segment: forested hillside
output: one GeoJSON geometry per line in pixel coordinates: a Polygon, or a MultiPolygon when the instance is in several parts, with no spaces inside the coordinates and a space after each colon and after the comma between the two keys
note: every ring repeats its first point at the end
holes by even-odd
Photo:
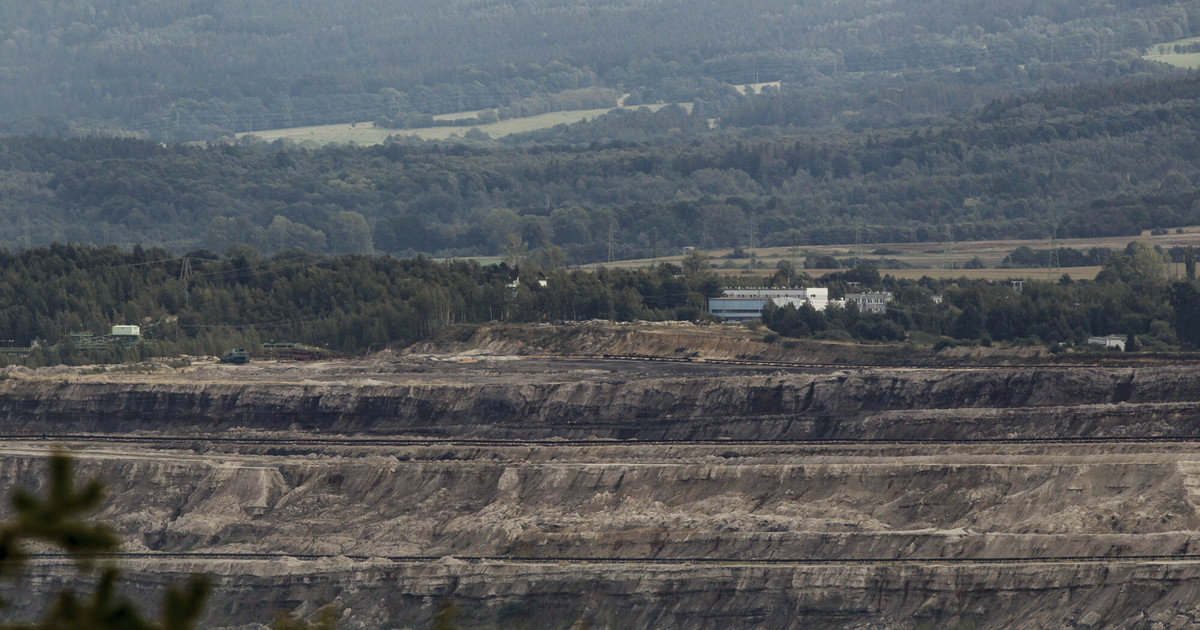
{"type": "Polygon", "coordinates": [[[606,0],[582,4],[552,0],[470,2],[465,0],[332,0],[327,2],[222,0],[57,0],[0,3],[0,124],[10,132],[61,135],[123,128],[156,139],[207,139],[238,131],[334,122],[393,120],[409,115],[528,105],[567,90],[598,87],[632,93],[632,102],[707,100],[718,105],[728,98],[728,85],[783,80],[784,90],[821,89],[830,104],[881,87],[943,93],[927,102],[939,112],[1029,87],[1067,85],[1097,76],[1118,77],[1148,45],[1200,34],[1200,3],[1195,0],[1084,2],[1073,0],[974,2],[967,0],[880,0],[868,2],[797,3],[786,0],[633,2],[606,0]]]}
{"type": "MultiPolygon", "coordinates": [[[[612,113],[593,122],[537,133],[537,141],[430,143],[400,139],[385,146],[309,148],[248,142],[206,147],[99,138],[61,140],[16,136],[0,140],[0,245],[11,247],[61,242],[162,246],[178,253],[200,247],[221,253],[234,243],[248,244],[267,254],[298,247],[314,252],[456,255],[500,254],[513,235],[534,249],[554,244],[574,263],[606,260],[610,250],[618,258],[646,257],[690,245],[701,248],[861,242],[937,241],[1019,237],[1133,235],[1145,230],[1200,223],[1195,183],[1200,177],[1200,103],[1185,96],[1200,93],[1200,76],[1119,81],[998,101],[978,112],[919,127],[808,132],[772,127],[709,130],[704,117],[678,108],[612,113]],[[598,139],[629,129],[641,141],[598,139]]],[[[793,104],[780,94],[780,109],[791,112],[793,104]]]]}

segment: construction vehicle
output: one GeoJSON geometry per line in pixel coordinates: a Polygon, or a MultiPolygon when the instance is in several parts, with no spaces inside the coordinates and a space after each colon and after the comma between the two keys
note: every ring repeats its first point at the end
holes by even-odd
{"type": "Polygon", "coordinates": [[[244,364],[250,362],[250,354],[245,349],[239,348],[234,348],[219,358],[222,363],[239,364],[244,364]]]}

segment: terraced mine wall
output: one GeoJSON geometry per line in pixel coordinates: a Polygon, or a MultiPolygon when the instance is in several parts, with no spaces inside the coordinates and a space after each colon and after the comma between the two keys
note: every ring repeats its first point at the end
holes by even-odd
{"type": "MultiPolygon", "coordinates": [[[[1113,563],[1007,566],[964,569],[933,566],[702,567],[616,566],[545,564],[523,565],[452,563],[401,566],[367,561],[333,567],[332,563],[287,563],[252,561],[234,569],[231,563],[207,567],[218,593],[210,604],[210,618],[236,619],[268,613],[272,608],[247,596],[269,594],[279,603],[310,611],[305,601],[335,601],[346,606],[340,628],[427,628],[440,603],[450,597],[465,614],[458,620],[463,628],[675,628],[718,630],[726,628],[932,628],[955,627],[998,628],[1190,628],[1200,621],[1196,567],[1173,564],[1138,565],[1113,563]],[[1116,609],[1134,611],[1126,617],[1096,612],[1116,609]],[[475,605],[491,603],[482,613],[475,605]]],[[[157,563],[151,567],[131,566],[140,578],[130,591],[139,596],[154,597],[195,566],[183,563],[157,563]]],[[[50,590],[62,584],[53,574],[36,578],[36,587],[50,590]]],[[[36,607],[34,599],[16,602],[36,607]]]]}
{"type": "Polygon", "coordinates": [[[943,439],[1021,437],[1200,435],[1195,401],[1200,400],[1200,381],[1181,368],[1094,368],[868,369],[813,373],[730,374],[719,366],[682,377],[535,382],[439,383],[327,382],[313,383],[146,383],[131,387],[124,383],[25,380],[0,384],[0,432],[80,432],[117,433],[161,430],[208,432],[235,429],[323,431],[360,434],[527,439],[571,438],[658,439],[943,439]]]}
{"type": "MultiPolygon", "coordinates": [[[[1200,622],[1200,376],[1191,366],[938,369],[768,369],[711,365],[648,366],[623,361],[478,360],[319,367],[204,367],[173,377],[101,377],[23,378],[0,383],[0,480],[41,488],[46,450],[60,444],[76,451],[81,475],[104,478],[111,495],[100,516],[126,540],[126,591],[146,600],[195,571],[209,575],[214,585],[205,627],[260,627],[281,610],[307,613],[330,601],[342,608],[344,628],[427,628],[442,602],[454,602],[463,628],[675,628],[1190,627],[1200,622]]],[[[39,557],[22,583],[3,593],[27,619],[74,571],[59,558],[39,557]]]]}

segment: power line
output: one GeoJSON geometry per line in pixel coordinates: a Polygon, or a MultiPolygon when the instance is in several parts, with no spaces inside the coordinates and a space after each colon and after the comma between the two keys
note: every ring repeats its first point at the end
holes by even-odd
{"type": "Polygon", "coordinates": [[[236,324],[222,324],[204,325],[200,324],[190,325],[180,325],[179,328],[190,330],[234,328],[232,329],[249,328],[276,328],[298,324],[310,323],[329,316],[333,311],[327,311],[322,314],[284,320],[278,320],[274,321],[236,324]]]}

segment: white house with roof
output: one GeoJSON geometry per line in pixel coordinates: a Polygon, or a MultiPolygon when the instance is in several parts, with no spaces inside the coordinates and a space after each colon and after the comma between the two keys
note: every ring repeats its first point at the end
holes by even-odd
{"type": "Polygon", "coordinates": [[[864,293],[846,293],[845,298],[846,304],[856,304],[860,313],[884,313],[887,309],[887,305],[892,299],[892,294],[889,292],[868,292],[864,293]]]}

